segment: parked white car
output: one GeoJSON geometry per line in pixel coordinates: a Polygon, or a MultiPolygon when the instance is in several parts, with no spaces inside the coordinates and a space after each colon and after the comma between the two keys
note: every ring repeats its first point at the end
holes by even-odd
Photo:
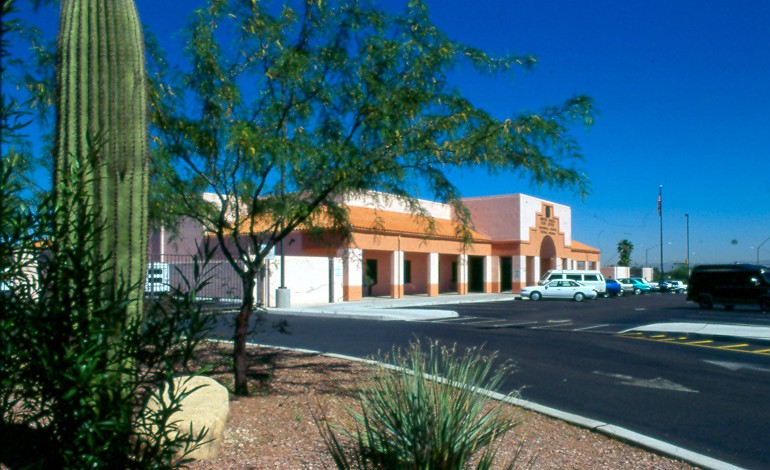
{"type": "Polygon", "coordinates": [[[596,299],[598,295],[597,291],[593,287],[584,285],[579,282],[571,280],[554,280],[543,285],[527,286],[521,290],[521,297],[536,301],[543,299],[570,299],[579,302],[586,298],[591,299],[596,299]]]}
{"type": "Polygon", "coordinates": [[[688,286],[684,282],[676,280],[668,280],[667,283],[667,291],[673,293],[686,293],[688,286]]]}

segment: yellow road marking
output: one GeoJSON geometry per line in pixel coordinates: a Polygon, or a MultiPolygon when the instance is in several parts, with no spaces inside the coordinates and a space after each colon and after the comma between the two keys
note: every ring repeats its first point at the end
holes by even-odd
{"type": "Polygon", "coordinates": [[[740,344],[728,345],[718,347],[718,349],[732,349],[744,347],[749,346],[749,343],[744,343],[740,344]]]}
{"type": "Polygon", "coordinates": [[[668,338],[665,334],[644,336],[644,332],[627,332],[620,335],[627,338],[653,341],[658,342],[678,342],[674,344],[679,344],[712,349],[717,349],[768,356],[770,355],[770,348],[755,350],[744,350],[738,349],[752,345],[748,343],[735,344],[722,346],[713,345],[714,340],[683,341],[683,337],[675,338],[668,338]]]}

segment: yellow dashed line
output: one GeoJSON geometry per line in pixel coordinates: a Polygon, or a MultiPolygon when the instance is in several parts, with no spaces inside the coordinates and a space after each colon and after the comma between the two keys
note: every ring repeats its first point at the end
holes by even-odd
{"type": "Polygon", "coordinates": [[[770,353],[770,349],[764,349],[760,350],[752,351],[752,352],[760,354],[765,354],[770,353]]]}
{"type": "Polygon", "coordinates": [[[713,343],[713,340],[701,340],[699,341],[694,341],[685,343],[685,344],[692,345],[697,345],[702,344],[713,343]]]}
{"type": "Polygon", "coordinates": [[[718,349],[733,349],[740,348],[744,347],[749,346],[749,343],[743,343],[741,344],[727,345],[718,347],[718,349]]]}
{"type": "Polygon", "coordinates": [[[649,337],[652,338],[656,338],[654,339],[660,338],[664,338],[667,336],[664,334],[660,334],[662,335],[654,335],[649,337]]]}

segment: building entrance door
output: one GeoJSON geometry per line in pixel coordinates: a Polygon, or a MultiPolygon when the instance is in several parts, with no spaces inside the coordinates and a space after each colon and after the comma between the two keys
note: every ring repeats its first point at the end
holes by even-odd
{"type": "Polygon", "coordinates": [[[512,291],[512,273],[513,261],[511,257],[500,257],[500,286],[501,292],[508,292],[512,291]]]}
{"type": "Polygon", "coordinates": [[[469,256],[469,292],[484,292],[484,257],[474,256],[469,256]]]}

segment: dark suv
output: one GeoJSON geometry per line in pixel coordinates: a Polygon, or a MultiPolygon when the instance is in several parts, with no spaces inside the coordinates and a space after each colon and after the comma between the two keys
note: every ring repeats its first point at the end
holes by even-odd
{"type": "Polygon", "coordinates": [[[770,267],[757,265],[740,264],[732,265],[707,265],[697,266],[693,269],[688,286],[687,300],[697,302],[702,309],[710,309],[716,304],[723,304],[727,310],[733,309],[735,305],[759,305],[762,311],[770,311],[770,267]]]}

